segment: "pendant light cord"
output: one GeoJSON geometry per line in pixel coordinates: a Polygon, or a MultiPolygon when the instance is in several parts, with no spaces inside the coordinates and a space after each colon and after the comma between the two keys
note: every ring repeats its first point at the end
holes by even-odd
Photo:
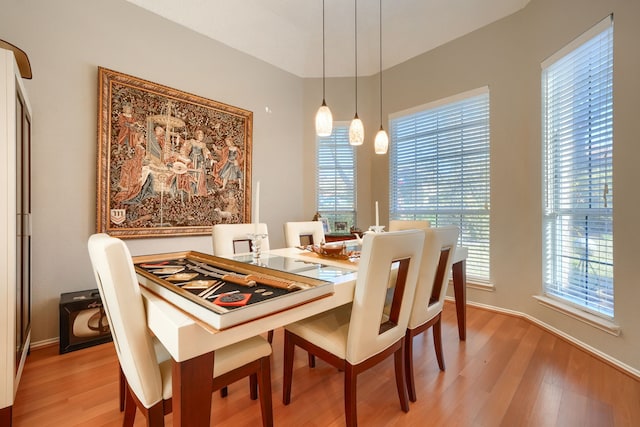
{"type": "Polygon", "coordinates": [[[382,100],[383,96],[382,87],[382,0],[379,0],[379,21],[380,19],[379,28],[379,49],[380,73],[379,77],[380,83],[380,124],[382,129],[382,107],[383,103],[382,100]]]}
{"type": "Polygon", "coordinates": [[[322,17],[322,39],[323,53],[322,57],[323,65],[323,105],[325,102],[325,0],[323,0],[322,3],[322,10],[323,8],[322,17]]]}
{"type": "Polygon", "coordinates": [[[355,114],[357,118],[357,113],[358,91],[358,73],[357,50],[358,46],[357,39],[357,0],[354,1],[355,7],[355,26],[354,24],[355,32],[355,114]]]}

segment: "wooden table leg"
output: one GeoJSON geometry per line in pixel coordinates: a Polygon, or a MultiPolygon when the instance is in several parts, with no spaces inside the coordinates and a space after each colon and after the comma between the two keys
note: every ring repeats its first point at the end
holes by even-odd
{"type": "Polygon", "coordinates": [[[212,397],[214,357],[212,351],[182,362],[172,361],[172,385],[173,395],[172,399],[173,425],[178,427],[210,427],[211,401],[212,397]]]}
{"type": "Polygon", "coordinates": [[[466,340],[466,260],[462,260],[452,265],[453,280],[455,301],[459,335],[459,339],[463,341],[466,340]]]}
{"type": "Polygon", "coordinates": [[[0,426],[11,426],[12,424],[12,405],[0,409],[0,426]]]}

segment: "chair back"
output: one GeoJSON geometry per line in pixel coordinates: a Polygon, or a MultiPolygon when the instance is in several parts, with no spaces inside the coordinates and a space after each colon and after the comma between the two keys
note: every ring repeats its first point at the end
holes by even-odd
{"type": "Polygon", "coordinates": [[[419,272],[425,236],[424,230],[407,230],[387,233],[366,233],[364,237],[355,289],[346,348],[346,359],[353,364],[359,363],[391,346],[405,335],[419,272]],[[393,293],[389,309],[385,309],[389,290],[393,293]],[[395,287],[389,288],[390,278],[392,283],[395,275],[395,287]]]}
{"type": "Polygon", "coordinates": [[[454,226],[427,228],[421,265],[420,274],[408,327],[413,329],[430,320],[442,310],[449,280],[449,274],[459,234],[459,228],[454,226]]]}
{"type": "Polygon", "coordinates": [[[324,242],[325,236],[322,222],[318,221],[306,221],[302,222],[285,222],[284,227],[285,243],[286,247],[294,247],[312,244],[319,245],[324,242]]]}
{"type": "Polygon", "coordinates": [[[103,234],[94,234],[89,238],[88,249],[97,285],[109,323],[119,362],[130,388],[144,407],[149,408],[162,400],[162,379],[151,336],[148,330],[142,298],[129,250],[122,240],[103,234]]]}
{"type": "MultiPolygon", "coordinates": [[[[239,253],[246,253],[251,252],[251,244],[248,234],[256,232],[256,224],[247,223],[241,224],[215,224],[212,229],[213,254],[216,256],[230,256],[239,253]]],[[[257,233],[264,234],[268,236],[262,240],[261,246],[261,250],[266,251],[270,250],[267,225],[264,222],[257,225],[257,233]]]]}
{"type": "Polygon", "coordinates": [[[430,221],[426,220],[389,220],[389,231],[396,231],[414,229],[425,230],[430,228],[430,221]]]}

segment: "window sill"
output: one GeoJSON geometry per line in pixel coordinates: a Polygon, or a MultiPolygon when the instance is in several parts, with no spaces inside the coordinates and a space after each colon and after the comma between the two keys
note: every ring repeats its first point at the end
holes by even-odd
{"type": "Polygon", "coordinates": [[[491,291],[491,292],[495,291],[495,287],[493,283],[487,282],[475,281],[471,280],[467,280],[467,288],[482,290],[487,291],[491,291]]]}
{"type": "MultiPolygon", "coordinates": [[[[493,292],[495,289],[495,285],[490,282],[486,282],[479,280],[470,279],[466,279],[466,289],[475,289],[493,292]]],[[[453,290],[453,280],[454,279],[450,278],[449,283],[449,287],[453,290]]]]}
{"type": "Polygon", "coordinates": [[[564,314],[587,324],[615,336],[619,336],[621,332],[620,326],[611,321],[599,317],[585,312],[556,300],[545,296],[535,295],[532,297],[535,299],[541,304],[549,308],[564,314]]]}

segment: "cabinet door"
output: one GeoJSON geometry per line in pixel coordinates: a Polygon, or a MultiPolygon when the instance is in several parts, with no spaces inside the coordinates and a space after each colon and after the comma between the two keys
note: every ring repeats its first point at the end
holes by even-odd
{"type": "Polygon", "coordinates": [[[30,219],[31,205],[31,184],[30,180],[31,170],[30,156],[31,144],[31,119],[24,98],[20,92],[19,85],[16,85],[16,207],[16,339],[16,371],[25,353],[31,325],[31,229],[30,219]]]}
{"type": "Polygon", "coordinates": [[[23,118],[23,175],[22,183],[23,193],[24,219],[22,223],[23,227],[23,241],[22,254],[23,278],[22,295],[23,327],[23,334],[25,338],[29,335],[31,328],[31,293],[32,289],[31,264],[32,239],[31,232],[31,135],[31,118],[26,109],[23,118]]]}

